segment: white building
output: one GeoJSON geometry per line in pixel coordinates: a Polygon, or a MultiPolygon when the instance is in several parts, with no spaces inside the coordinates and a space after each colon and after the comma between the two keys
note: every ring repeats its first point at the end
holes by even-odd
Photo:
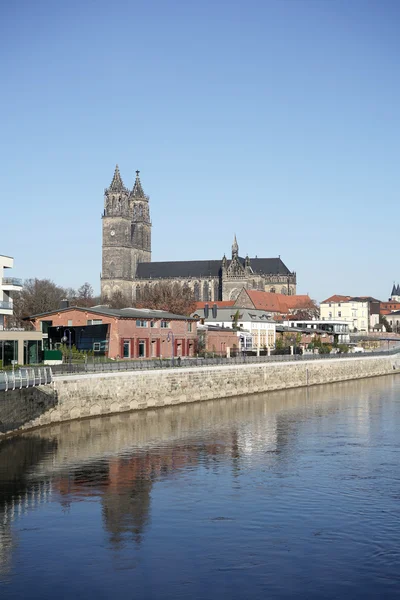
{"type": "Polygon", "coordinates": [[[400,332],[400,312],[399,310],[397,311],[393,311],[389,314],[385,315],[386,319],[387,319],[388,323],[392,329],[393,332],[400,332]]]}
{"type": "Polygon", "coordinates": [[[246,336],[246,350],[250,350],[257,351],[275,347],[276,333],[276,324],[270,317],[268,313],[262,310],[231,307],[218,308],[216,304],[211,303],[210,307],[198,309],[191,315],[199,318],[201,323],[206,324],[210,324],[229,328],[236,327],[239,333],[243,331],[251,334],[251,348],[248,336],[246,336]]]}
{"type": "Polygon", "coordinates": [[[370,297],[357,297],[334,295],[320,303],[320,316],[322,321],[332,321],[339,320],[348,323],[350,331],[367,332],[373,329],[373,327],[379,323],[380,301],[370,297]]]}
{"type": "Polygon", "coordinates": [[[5,270],[13,268],[14,264],[13,258],[0,255],[0,370],[4,367],[14,364],[36,364],[40,362],[42,346],[42,336],[41,332],[20,330],[13,327],[10,328],[7,323],[7,317],[13,316],[13,295],[22,289],[22,281],[16,278],[5,276],[5,270]]]}
{"type": "Polygon", "coordinates": [[[13,268],[14,264],[14,259],[10,257],[0,255],[0,330],[4,330],[5,316],[13,316],[13,292],[17,292],[21,290],[22,286],[22,280],[12,277],[5,277],[5,269],[13,268]]]}

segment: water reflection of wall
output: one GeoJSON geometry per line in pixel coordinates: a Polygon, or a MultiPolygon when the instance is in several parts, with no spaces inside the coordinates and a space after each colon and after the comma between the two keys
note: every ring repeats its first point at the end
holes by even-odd
{"type": "Polygon", "coordinates": [[[0,445],[0,575],[8,572],[11,566],[12,551],[17,543],[17,538],[13,531],[13,523],[20,517],[41,504],[49,502],[51,495],[51,480],[47,479],[31,482],[29,478],[30,472],[47,452],[53,452],[56,441],[32,435],[28,438],[20,437],[3,441],[0,445]]]}

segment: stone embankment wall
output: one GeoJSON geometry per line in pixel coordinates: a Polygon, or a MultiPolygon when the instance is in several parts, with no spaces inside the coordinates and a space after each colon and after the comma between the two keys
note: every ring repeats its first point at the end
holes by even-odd
{"type": "Polygon", "coordinates": [[[18,390],[11,392],[0,392],[0,439],[3,434],[64,421],[94,416],[228,397],[357,379],[400,372],[400,354],[390,356],[316,360],[282,363],[263,363],[243,365],[229,365],[210,367],[100,374],[74,375],[57,378],[51,386],[34,390],[18,390]]]}

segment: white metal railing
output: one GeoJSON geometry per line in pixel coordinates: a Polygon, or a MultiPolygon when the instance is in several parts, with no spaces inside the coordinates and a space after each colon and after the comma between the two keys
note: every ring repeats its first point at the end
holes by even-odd
{"type": "Polygon", "coordinates": [[[45,367],[40,367],[32,368],[28,367],[10,371],[6,371],[0,372],[0,391],[10,391],[18,389],[33,387],[50,384],[53,379],[52,368],[47,366],[45,367]]]}

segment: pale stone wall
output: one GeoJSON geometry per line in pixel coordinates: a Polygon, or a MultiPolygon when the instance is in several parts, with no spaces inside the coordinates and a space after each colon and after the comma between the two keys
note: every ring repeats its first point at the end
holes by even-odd
{"type": "Polygon", "coordinates": [[[38,388],[28,388],[5,392],[0,392],[0,438],[8,432],[15,431],[36,419],[56,406],[57,402],[57,395],[55,389],[50,386],[42,386],[38,388]]]}
{"type": "MultiPolygon", "coordinates": [[[[392,356],[314,360],[282,363],[265,363],[197,368],[184,368],[172,370],[163,370],[69,376],[57,379],[53,385],[55,406],[26,422],[18,429],[27,429],[53,423],[93,416],[166,406],[176,404],[237,396],[282,389],[286,389],[363,378],[400,372],[400,354],[392,356]]],[[[0,421],[2,421],[2,409],[5,392],[0,394],[0,421]]]]}

